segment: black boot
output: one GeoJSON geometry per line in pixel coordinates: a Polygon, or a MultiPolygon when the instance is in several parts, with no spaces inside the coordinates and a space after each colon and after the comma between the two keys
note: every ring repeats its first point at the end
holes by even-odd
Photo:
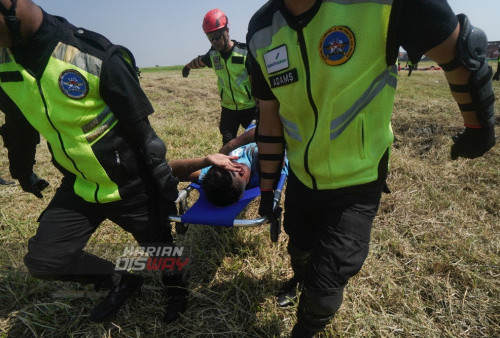
{"type": "Polygon", "coordinates": [[[311,250],[306,250],[293,245],[290,240],[287,246],[287,250],[290,256],[292,269],[295,275],[288,281],[284,283],[277,295],[277,302],[280,307],[285,307],[290,306],[297,302],[297,294],[302,288],[303,280],[306,273],[307,261],[311,253],[311,250]]]}
{"type": "Polygon", "coordinates": [[[296,303],[298,298],[297,294],[302,288],[302,282],[295,276],[289,280],[285,282],[279,291],[277,295],[277,302],[280,307],[286,307],[291,306],[296,303]]]}
{"type": "Polygon", "coordinates": [[[143,278],[140,276],[128,273],[121,274],[115,273],[112,278],[114,279],[113,284],[114,286],[104,300],[93,309],[90,315],[90,320],[96,322],[102,322],[107,320],[116,314],[126,301],[135,291],[139,290],[143,283],[143,278]]]}
{"type": "Polygon", "coordinates": [[[171,323],[175,321],[179,318],[181,313],[185,312],[187,305],[187,300],[188,292],[186,283],[182,279],[181,275],[172,276],[168,275],[162,276],[162,280],[166,288],[167,303],[165,308],[165,312],[163,320],[167,324],[171,323]]]}
{"type": "Polygon", "coordinates": [[[291,334],[291,338],[312,338],[315,336],[315,332],[309,330],[305,328],[304,328],[297,323],[293,328],[291,334]]]}

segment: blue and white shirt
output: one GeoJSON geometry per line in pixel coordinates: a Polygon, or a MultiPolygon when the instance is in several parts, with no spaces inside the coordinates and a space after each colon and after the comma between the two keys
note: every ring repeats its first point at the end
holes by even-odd
{"type": "MultiPolygon", "coordinates": [[[[229,153],[230,156],[238,156],[238,158],[235,162],[246,165],[250,170],[250,180],[246,187],[247,189],[258,186],[260,182],[258,170],[258,148],[256,143],[254,142],[242,146],[236,149],[229,153]]],[[[201,182],[208,171],[212,167],[210,166],[202,169],[198,179],[199,182],[201,182]]]]}

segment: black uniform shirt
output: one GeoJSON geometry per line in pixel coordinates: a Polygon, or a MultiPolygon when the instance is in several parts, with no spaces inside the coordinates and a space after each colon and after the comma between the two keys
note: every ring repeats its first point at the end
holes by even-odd
{"type": "MultiPolygon", "coordinates": [[[[100,92],[102,97],[120,121],[133,123],[142,118],[150,114],[154,111],[147,97],[141,88],[135,70],[130,64],[123,59],[121,55],[115,53],[103,68],[101,75],[101,85],[100,92]]],[[[57,42],[53,38],[58,29],[60,29],[64,19],[53,16],[43,11],[43,22],[39,29],[27,42],[22,48],[12,49],[17,62],[32,73],[36,77],[40,77],[57,42]]]]}
{"type": "MultiPolygon", "coordinates": [[[[391,13],[386,50],[388,64],[392,64],[396,61],[400,45],[406,50],[410,58],[414,63],[418,62],[423,54],[441,43],[452,34],[457,25],[458,21],[446,0],[394,0],[391,13]]],[[[321,4],[322,0],[317,0],[316,4],[307,12],[297,17],[292,16],[285,7],[284,0],[275,0],[265,5],[250,21],[247,38],[247,44],[254,33],[265,26],[270,22],[273,13],[277,10],[281,11],[291,28],[303,26],[309,22],[316,14],[321,4]]],[[[265,100],[272,100],[276,99],[265,79],[253,55],[249,52],[250,72],[252,79],[252,93],[254,97],[265,100]]]]}
{"type": "MultiPolygon", "coordinates": [[[[151,129],[147,123],[148,128],[143,128],[136,132],[137,127],[145,124],[136,123],[142,120],[154,111],[147,97],[141,88],[135,70],[119,53],[115,53],[108,61],[104,60],[100,78],[100,95],[114,113],[124,130],[134,130],[128,133],[140,147],[143,135],[151,129]]],[[[25,176],[30,173],[32,168],[36,145],[39,141],[38,132],[31,126],[23,115],[0,87],[0,108],[5,114],[6,123],[2,131],[5,145],[9,148],[9,160],[13,177],[25,176]]],[[[57,34],[64,34],[69,29],[76,29],[64,19],[43,12],[43,21],[37,32],[20,47],[12,49],[15,59],[36,78],[40,78],[56,45],[60,41],[57,34]]],[[[85,39],[85,32],[81,37],[82,47],[86,44],[92,48],[99,48],[97,43],[90,39],[85,39]]],[[[104,142],[110,146],[113,145],[107,140],[93,146],[96,148],[105,147],[104,142]]],[[[109,137],[119,136],[115,130],[109,137]]],[[[102,152],[108,152],[105,148],[102,152]]],[[[93,33],[89,35],[98,36],[93,33]]]]}

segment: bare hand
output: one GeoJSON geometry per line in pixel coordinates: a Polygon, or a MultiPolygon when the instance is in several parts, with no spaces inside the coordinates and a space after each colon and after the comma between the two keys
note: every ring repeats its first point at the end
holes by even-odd
{"type": "Polygon", "coordinates": [[[222,168],[226,170],[238,172],[242,170],[242,165],[234,161],[238,159],[238,157],[236,156],[230,156],[219,153],[218,153],[206,156],[207,161],[212,165],[215,166],[222,168]]]}

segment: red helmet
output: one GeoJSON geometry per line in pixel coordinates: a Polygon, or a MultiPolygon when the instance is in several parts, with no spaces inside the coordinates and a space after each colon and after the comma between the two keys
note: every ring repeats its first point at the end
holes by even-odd
{"type": "Polygon", "coordinates": [[[228,21],[226,15],[219,9],[212,9],[205,15],[202,26],[205,33],[206,34],[227,27],[228,23],[228,21]]]}

